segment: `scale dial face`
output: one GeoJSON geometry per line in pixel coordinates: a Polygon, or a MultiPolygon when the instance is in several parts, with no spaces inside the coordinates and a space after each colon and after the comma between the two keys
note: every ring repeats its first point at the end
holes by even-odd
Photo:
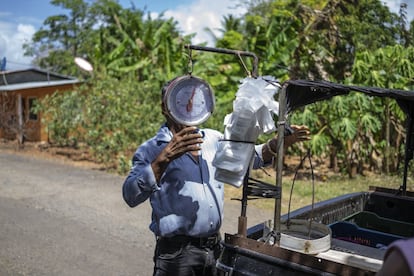
{"type": "Polygon", "coordinates": [[[167,111],[174,121],[177,123],[188,126],[194,126],[199,125],[207,120],[211,115],[214,109],[215,103],[214,96],[211,88],[208,83],[194,76],[184,76],[178,78],[172,82],[166,91],[165,100],[167,111]]]}

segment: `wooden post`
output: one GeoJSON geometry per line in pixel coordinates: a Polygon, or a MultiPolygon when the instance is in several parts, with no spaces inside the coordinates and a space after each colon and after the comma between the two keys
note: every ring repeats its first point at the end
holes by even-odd
{"type": "Polygon", "coordinates": [[[16,102],[17,106],[16,105],[17,121],[17,129],[16,136],[19,149],[23,144],[23,117],[22,102],[22,98],[21,94],[17,94],[16,102]]]}

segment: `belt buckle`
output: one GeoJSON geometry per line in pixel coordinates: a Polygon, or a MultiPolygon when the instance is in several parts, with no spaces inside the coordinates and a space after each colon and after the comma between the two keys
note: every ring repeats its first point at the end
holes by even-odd
{"type": "Polygon", "coordinates": [[[207,237],[205,240],[204,244],[202,244],[202,247],[210,248],[216,245],[217,243],[217,237],[215,236],[211,236],[213,237],[207,237]]]}

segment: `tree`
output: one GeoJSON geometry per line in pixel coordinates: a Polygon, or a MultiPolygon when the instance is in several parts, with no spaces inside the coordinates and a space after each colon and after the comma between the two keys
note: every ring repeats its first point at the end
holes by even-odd
{"type": "MultiPolygon", "coordinates": [[[[362,1],[343,0],[329,1],[318,0],[300,1],[293,0],[279,1],[270,1],[259,0],[245,3],[248,11],[243,18],[243,26],[238,32],[242,34],[238,47],[258,53],[262,62],[260,68],[262,75],[273,75],[282,80],[300,78],[329,80],[339,82],[347,82],[352,73],[356,56],[363,51],[373,52],[380,48],[396,45],[399,41],[401,24],[398,15],[391,13],[388,8],[379,1],[368,0],[362,1]]],[[[384,136],[379,136],[380,129],[380,118],[384,118],[380,103],[363,101],[356,94],[346,99],[335,99],[329,102],[318,103],[301,110],[292,116],[292,121],[309,125],[315,134],[310,145],[315,153],[332,156],[332,167],[337,167],[339,159],[343,171],[353,175],[353,168],[358,168],[360,173],[362,164],[369,159],[382,143],[384,136]],[[377,140],[377,148],[363,150],[363,145],[377,140]],[[365,105],[360,105],[357,100],[365,105]]],[[[393,82],[371,84],[361,79],[354,83],[362,85],[384,85],[392,88],[393,82]]],[[[226,39],[227,32],[222,38],[226,39]]]]}
{"type": "MultiPolygon", "coordinates": [[[[124,9],[115,0],[101,0],[90,2],[57,0],[52,2],[69,10],[66,16],[49,17],[34,38],[33,44],[27,44],[27,54],[33,54],[45,47],[49,56],[41,58],[38,62],[49,62],[65,72],[81,73],[73,64],[74,54],[87,58],[94,66],[94,74],[82,89],[43,105],[44,113],[49,110],[63,143],[70,144],[70,138],[88,142],[92,150],[100,161],[126,164],[123,158],[140,142],[156,131],[162,119],[159,112],[160,87],[168,80],[179,75],[190,73],[207,80],[214,87],[216,100],[216,111],[205,126],[221,129],[224,116],[231,112],[232,104],[240,79],[248,75],[245,68],[252,68],[252,59],[234,56],[192,51],[185,48],[193,35],[181,36],[176,21],[161,14],[156,18],[134,7],[124,9]],[[76,112],[54,112],[55,108],[71,106],[76,112]],[[79,137],[73,137],[73,129],[79,128],[83,130],[79,137]],[[79,40],[73,40],[75,32],[79,40]]],[[[357,84],[392,86],[400,80],[401,73],[393,71],[387,82],[382,82],[384,76],[371,66],[382,63],[362,59],[361,53],[377,56],[376,50],[391,47],[402,41],[407,42],[410,36],[401,29],[401,18],[389,11],[380,1],[372,0],[355,1],[351,0],[292,0],[274,1],[262,0],[244,1],[239,2],[247,7],[247,13],[241,17],[230,15],[223,17],[222,36],[216,38],[216,47],[255,52],[259,57],[259,75],[273,75],[283,81],[296,78],[323,79],[341,82],[351,81],[357,84]],[[370,67],[369,74],[361,73],[364,78],[357,74],[370,67]],[[370,82],[368,76],[381,82],[370,82]],[[357,63],[365,65],[357,69],[357,63]]],[[[393,122],[397,113],[391,103],[363,101],[354,95],[348,99],[338,99],[310,106],[292,115],[292,121],[309,125],[315,134],[310,145],[315,154],[337,157],[338,161],[332,162],[333,166],[342,166],[341,170],[350,172],[355,162],[368,162],[374,152],[381,152],[385,149],[382,122],[374,116],[382,115],[381,103],[389,106],[389,116],[391,152],[398,149],[397,125],[393,122]],[[368,149],[361,146],[370,139],[375,142],[368,149]]],[[[401,68],[409,66],[404,63],[401,68]]]]}
{"type": "MultiPolygon", "coordinates": [[[[311,144],[314,153],[320,155],[329,152],[332,168],[339,168],[338,160],[342,165],[341,169],[352,177],[357,173],[362,173],[365,165],[382,172],[396,172],[402,157],[401,151],[405,133],[404,120],[404,114],[400,109],[396,102],[385,98],[371,98],[358,93],[345,97],[336,97],[331,100],[311,105],[295,114],[292,120],[306,124],[317,130],[313,136],[311,144]],[[330,147],[330,152],[326,150],[330,147]]],[[[382,48],[375,51],[364,51],[357,54],[351,77],[346,82],[358,85],[407,90],[413,88],[414,67],[410,61],[414,53],[412,47],[405,48],[399,45],[382,48]]]]}
{"type": "MultiPolygon", "coordinates": [[[[354,68],[352,82],[357,83],[363,83],[369,86],[385,87],[403,90],[413,88],[414,65],[411,63],[414,56],[414,47],[405,48],[400,45],[395,45],[397,46],[381,48],[373,52],[361,52],[357,57],[354,68]]],[[[382,151],[384,157],[384,171],[387,172],[396,170],[401,159],[401,148],[405,127],[399,123],[404,121],[404,116],[396,103],[386,99],[377,99],[376,106],[383,107],[379,110],[378,117],[383,119],[381,134],[378,140],[382,146],[376,149],[382,151]]]]}
{"type": "Polygon", "coordinates": [[[92,30],[93,22],[87,19],[88,4],[81,0],[52,0],[51,5],[59,6],[70,11],[69,14],[62,14],[48,17],[44,22],[42,27],[34,35],[31,43],[24,45],[26,55],[35,56],[35,64],[47,69],[64,74],[74,75],[76,72],[76,68],[73,62],[73,58],[81,54],[80,51],[81,46],[88,37],[88,33],[92,30]]]}
{"type": "MultiPolygon", "coordinates": [[[[113,0],[101,0],[85,6],[84,21],[72,20],[78,26],[71,26],[75,30],[85,26],[93,26],[88,29],[82,29],[82,38],[76,46],[78,55],[88,58],[94,66],[93,76],[80,88],[69,93],[57,94],[45,99],[39,107],[48,123],[53,141],[61,145],[75,145],[86,143],[96,159],[114,168],[121,164],[121,169],[126,170],[128,166],[124,156],[130,156],[137,145],[154,133],[162,121],[160,106],[160,87],[172,77],[183,73],[187,60],[183,59],[184,45],[189,43],[189,37],[181,36],[174,19],[164,19],[162,15],[153,20],[150,15],[145,17],[143,12],[134,8],[123,9],[113,0]],[[98,17],[99,25],[93,24],[98,17]]],[[[70,43],[65,44],[61,41],[71,41],[66,37],[68,33],[58,31],[66,28],[67,20],[45,20],[49,25],[48,31],[34,37],[34,46],[42,41],[54,47],[46,59],[52,60],[61,48],[70,58],[62,61],[67,68],[74,67],[70,43]],[[55,22],[52,26],[48,22],[55,22]]],[[[78,7],[64,6],[72,9],[69,14],[76,15],[78,7]]],[[[55,1],[54,3],[68,3],[65,1],[55,1]]]]}
{"type": "MultiPolygon", "coordinates": [[[[262,61],[261,70],[262,75],[274,75],[282,80],[299,78],[326,79],[337,81],[343,81],[350,73],[356,52],[396,44],[396,36],[398,25],[398,16],[390,12],[388,8],[379,1],[367,0],[362,1],[344,0],[315,0],[301,1],[295,0],[273,1],[257,0],[244,2],[247,9],[242,21],[244,23],[238,32],[242,34],[242,38],[237,46],[241,49],[256,52],[262,61]]],[[[223,37],[226,38],[226,32],[223,37]]]]}

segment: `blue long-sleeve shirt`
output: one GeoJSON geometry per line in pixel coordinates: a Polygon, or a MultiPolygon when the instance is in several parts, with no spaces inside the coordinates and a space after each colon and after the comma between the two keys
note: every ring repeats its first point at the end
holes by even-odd
{"type": "MultiPolygon", "coordinates": [[[[218,232],[222,223],[223,215],[224,188],[223,183],[214,179],[215,168],[212,164],[219,141],[223,137],[220,132],[210,129],[202,129],[203,141],[198,162],[191,154],[187,153],[169,163],[158,184],[152,169],[151,164],[171,139],[173,135],[164,124],[155,136],[141,145],[134,154],[132,168],[123,185],[123,195],[124,199],[130,207],[134,207],[149,198],[152,209],[152,221],[149,227],[155,235],[167,237],[177,235],[185,235],[197,237],[208,236],[218,232]]],[[[255,167],[262,165],[261,158],[261,145],[256,147],[255,167]]]]}

